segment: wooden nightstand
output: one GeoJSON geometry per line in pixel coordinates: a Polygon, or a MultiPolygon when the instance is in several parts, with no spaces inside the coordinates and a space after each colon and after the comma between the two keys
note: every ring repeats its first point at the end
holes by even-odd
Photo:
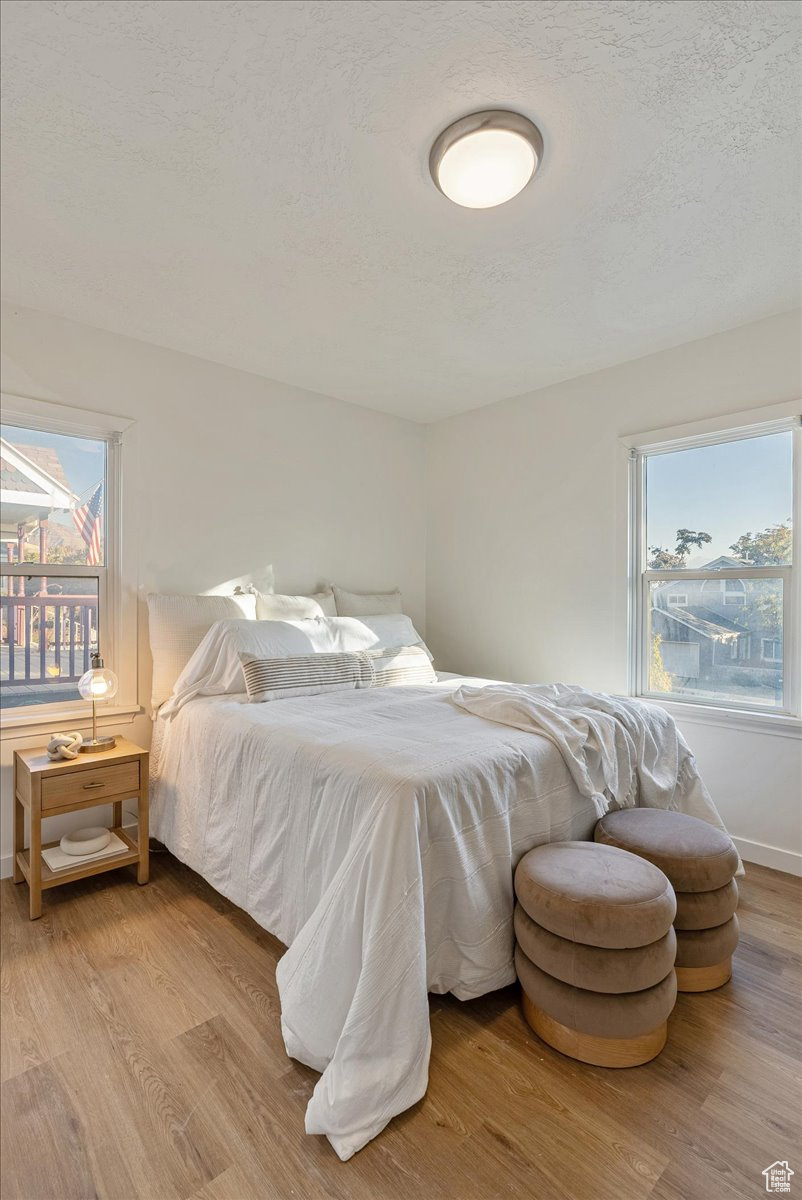
{"type": "Polygon", "coordinates": [[[148,752],[121,737],[113,750],[94,754],[81,754],[74,760],[50,760],[44,750],[14,752],[14,883],[28,882],[30,894],[30,919],[42,916],[42,890],[135,863],[138,865],[137,882],[147,884],[149,874],[148,789],[148,752]],[[56,841],[42,846],[41,836],[42,818],[106,804],[113,804],[113,832],[127,845],[127,850],[111,857],[52,872],[42,859],[41,850],[60,844],[56,841]],[[122,801],[138,797],[138,829],[136,842],[122,827],[122,801]],[[24,849],[24,808],[30,812],[30,849],[24,849]]]}

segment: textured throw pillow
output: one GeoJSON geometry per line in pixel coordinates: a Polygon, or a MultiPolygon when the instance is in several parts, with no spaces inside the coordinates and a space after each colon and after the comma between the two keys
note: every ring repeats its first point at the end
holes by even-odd
{"type": "Polygon", "coordinates": [[[320,592],[310,595],[282,595],[271,593],[256,593],[256,617],[260,620],[297,620],[315,617],[337,617],[337,612],[333,588],[328,588],[320,592]]]}
{"type": "Polygon", "coordinates": [[[336,586],[333,588],[336,603],[337,615],[356,617],[384,614],[399,614],[403,612],[402,597],[398,589],[387,592],[373,593],[352,593],[336,586]]]}
{"type": "Polygon", "coordinates": [[[373,662],[374,677],[371,687],[391,687],[405,685],[423,685],[437,682],[437,676],[430,659],[428,649],[421,643],[414,646],[367,651],[373,662]]]}
{"type": "Polygon", "coordinates": [[[240,655],[249,701],[260,702],[296,696],[308,696],[330,691],[349,690],[370,686],[373,675],[371,662],[366,652],[322,653],[282,658],[257,659],[244,654],[240,655]]]}
{"type": "Polygon", "coordinates": [[[169,595],[151,594],[147,596],[149,615],[149,638],[153,664],[151,709],[154,713],[170,695],[174,684],[207,632],[216,621],[227,619],[255,619],[255,596],[243,593],[235,596],[201,595],[169,595]]]}
{"type": "Polygon", "coordinates": [[[323,653],[282,658],[258,658],[245,654],[239,655],[250,702],[258,702],[364,688],[422,684],[436,682],[436,675],[425,652],[418,647],[399,648],[341,653],[323,653]]]}

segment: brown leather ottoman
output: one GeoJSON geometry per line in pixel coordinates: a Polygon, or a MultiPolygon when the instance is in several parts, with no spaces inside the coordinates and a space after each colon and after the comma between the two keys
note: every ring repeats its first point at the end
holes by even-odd
{"type": "Polygon", "coordinates": [[[672,925],[677,906],[671,884],[661,871],[641,858],[616,848],[581,841],[546,844],[524,855],[515,873],[516,970],[523,989],[523,1012],[529,1024],[545,1042],[567,1055],[598,1066],[623,1067],[639,1065],[656,1056],[666,1043],[667,1019],[675,1004],[676,984],[673,966],[676,952],[676,937],[672,925]]]}
{"type": "Polygon", "coordinates": [[[661,868],[676,890],[677,912],[674,922],[677,940],[676,974],[678,990],[684,992],[706,991],[722,986],[732,975],[732,954],[737,947],[739,932],[737,916],[738,890],[734,878],[738,865],[738,854],[728,835],[704,821],[684,814],[645,808],[634,808],[607,814],[595,827],[596,843],[627,850],[661,868]]]}

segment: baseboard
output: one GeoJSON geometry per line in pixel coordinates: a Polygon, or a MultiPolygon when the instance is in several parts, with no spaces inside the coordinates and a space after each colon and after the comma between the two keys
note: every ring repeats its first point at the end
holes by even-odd
{"type": "MultiPolygon", "coordinates": [[[[0,880],[13,876],[13,856],[11,854],[0,857],[0,880]]],[[[136,828],[137,823],[135,818],[131,814],[125,813],[123,820],[123,828],[129,829],[136,828]]]]}
{"type": "Polygon", "coordinates": [[[752,863],[797,876],[802,877],[802,854],[793,851],[785,850],[753,841],[736,837],[732,839],[745,863],[752,863]]]}

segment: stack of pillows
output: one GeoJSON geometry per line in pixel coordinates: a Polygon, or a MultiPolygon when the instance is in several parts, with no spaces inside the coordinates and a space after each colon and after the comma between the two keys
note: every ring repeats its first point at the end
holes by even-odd
{"type": "Polygon", "coordinates": [[[295,620],[313,617],[356,617],[403,613],[402,598],[399,589],[387,592],[362,594],[350,592],[335,586],[309,596],[301,595],[297,596],[255,593],[256,605],[256,618],[262,620],[295,620]]]}
{"type": "Polygon", "coordinates": [[[170,716],[195,696],[237,694],[246,690],[250,701],[257,702],[350,689],[436,683],[431,655],[403,609],[400,591],[362,594],[329,587],[309,597],[239,592],[232,596],[148,596],[150,641],[153,660],[152,710],[170,716]]]}

